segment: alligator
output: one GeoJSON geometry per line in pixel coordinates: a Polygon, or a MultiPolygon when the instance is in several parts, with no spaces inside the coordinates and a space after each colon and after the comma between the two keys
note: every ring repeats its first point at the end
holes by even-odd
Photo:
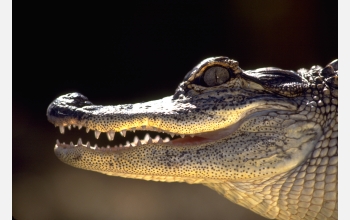
{"type": "Polygon", "coordinates": [[[106,133],[108,140],[113,141],[116,132],[125,137],[126,132],[141,130],[168,134],[166,138],[146,136],[141,140],[135,135],[134,142],[102,147],[85,143],[79,138],[76,144],[67,144],[57,141],[53,151],[60,160],[74,167],[119,177],[168,182],[184,182],[192,184],[203,184],[216,191],[231,201],[270,219],[338,219],[338,213],[338,146],[338,60],[334,60],[324,68],[316,65],[307,70],[303,68],[296,71],[287,70],[271,67],[245,71],[239,67],[238,62],[227,57],[212,57],[202,61],[187,73],[173,95],[157,100],[141,103],[110,106],[94,105],[81,93],[70,93],[59,97],[50,104],[47,110],[48,120],[60,129],[63,134],[66,128],[76,127],[80,129],[85,126],[87,132],[93,130],[97,139],[101,132],[106,133]]]}

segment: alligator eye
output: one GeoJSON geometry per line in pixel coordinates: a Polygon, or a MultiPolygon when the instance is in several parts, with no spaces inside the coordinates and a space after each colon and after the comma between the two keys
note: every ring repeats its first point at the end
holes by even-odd
{"type": "Polygon", "coordinates": [[[203,80],[207,86],[214,86],[219,85],[228,81],[230,77],[230,75],[227,69],[219,66],[213,66],[215,67],[211,67],[206,70],[203,75],[203,80]]]}

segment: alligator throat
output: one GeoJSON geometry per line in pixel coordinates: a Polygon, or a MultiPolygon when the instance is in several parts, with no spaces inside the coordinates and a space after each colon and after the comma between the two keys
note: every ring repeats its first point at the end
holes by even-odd
{"type": "Polygon", "coordinates": [[[70,93],[59,97],[50,104],[47,110],[48,120],[58,128],[62,134],[73,128],[88,132],[94,132],[95,138],[99,139],[101,133],[105,133],[111,144],[91,144],[78,139],[77,143],[61,143],[57,139],[54,151],[58,158],[65,163],[75,167],[114,176],[156,181],[198,183],[203,184],[217,191],[231,201],[249,209],[267,218],[276,219],[337,219],[337,207],[338,121],[338,60],[333,61],[324,68],[317,66],[296,71],[287,70],[271,67],[245,71],[240,68],[237,61],[224,57],[212,57],[204,60],[187,73],[173,95],[157,100],[141,103],[110,106],[95,105],[80,93],[70,93]],[[122,143],[115,143],[114,138],[119,134],[126,139],[122,143]],[[127,133],[135,133],[133,140],[129,142],[126,138],[127,133]],[[144,136],[141,140],[140,133],[144,136]]]}

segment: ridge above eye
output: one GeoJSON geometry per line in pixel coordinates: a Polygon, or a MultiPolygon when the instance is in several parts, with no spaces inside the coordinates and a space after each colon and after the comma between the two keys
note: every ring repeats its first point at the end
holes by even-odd
{"type": "Polygon", "coordinates": [[[267,68],[260,68],[255,70],[249,71],[245,71],[243,75],[244,78],[247,78],[258,83],[272,83],[281,81],[286,82],[302,82],[301,78],[298,74],[293,71],[289,70],[285,70],[273,67],[269,67],[267,68]]]}

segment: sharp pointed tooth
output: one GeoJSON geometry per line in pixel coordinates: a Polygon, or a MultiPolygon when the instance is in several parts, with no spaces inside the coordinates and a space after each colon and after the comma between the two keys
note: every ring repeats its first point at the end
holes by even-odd
{"type": "Polygon", "coordinates": [[[90,147],[93,149],[97,149],[98,147],[97,143],[96,145],[95,143],[94,147],[90,147]]]}
{"type": "Polygon", "coordinates": [[[193,138],[194,136],[194,134],[189,135],[193,138]]]}
{"type": "Polygon", "coordinates": [[[74,147],[74,146],[73,142],[70,142],[70,147],[74,147]]]}
{"type": "Polygon", "coordinates": [[[107,145],[106,148],[109,149],[110,149],[110,145],[107,145]]]}
{"type": "Polygon", "coordinates": [[[60,125],[59,128],[61,134],[64,134],[65,130],[64,126],[62,125],[60,125]]]}
{"type": "Polygon", "coordinates": [[[65,142],[61,143],[64,145],[65,145],[65,142]]]}
{"type": "Polygon", "coordinates": [[[126,130],[122,130],[121,132],[120,130],[120,134],[124,137],[126,136],[126,130]]]}
{"type": "Polygon", "coordinates": [[[130,147],[130,142],[128,141],[126,141],[126,143],[125,147],[130,147]]]}
{"type": "Polygon", "coordinates": [[[163,143],[163,140],[162,139],[158,134],[153,141],[153,143],[163,143]]]}
{"type": "Polygon", "coordinates": [[[165,142],[169,142],[171,140],[169,139],[171,138],[167,137],[162,141],[165,142]]]}
{"type": "Polygon", "coordinates": [[[56,141],[56,145],[59,145],[60,143],[58,139],[56,141]]]}
{"type": "Polygon", "coordinates": [[[147,142],[149,144],[153,143],[152,139],[150,137],[147,142]]]}
{"type": "Polygon", "coordinates": [[[89,140],[86,144],[86,147],[89,148],[90,148],[90,144],[89,140]]]}
{"type": "Polygon", "coordinates": [[[150,136],[147,132],[143,140],[146,142],[150,139],[150,136]]]}
{"type": "Polygon", "coordinates": [[[138,143],[137,141],[136,146],[141,146],[142,144],[140,140],[138,140],[138,143]]]}
{"type": "Polygon", "coordinates": [[[72,127],[75,128],[77,126],[74,124],[72,124],[72,127]]]}
{"type": "Polygon", "coordinates": [[[79,131],[82,127],[82,125],[78,125],[78,126],[79,131]]]}
{"type": "Polygon", "coordinates": [[[98,139],[100,135],[101,132],[96,130],[95,129],[94,135],[95,133],[95,138],[98,139]]]}
{"type": "Polygon", "coordinates": [[[170,135],[173,139],[175,135],[174,133],[170,133],[170,135]]]}
{"type": "Polygon", "coordinates": [[[78,145],[82,145],[82,140],[83,139],[79,138],[77,144],[78,145]]]}
{"type": "Polygon", "coordinates": [[[146,129],[146,125],[142,125],[141,127],[143,131],[144,130],[146,129]]]}
{"type": "Polygon", "coordinates": [[[114,131],[110,131],[106,133],[107,135],[108,140],[110,141],[114,140],[115,132],[114,131]]]}
{"type": "Polygon", "coordinates": [[[180,134],[181,138],[184,138],[186,136],[184,134],[180,134]]]}
{"type": "Polygon", "coordinates": [[[68,130],[71,130],[71,125],[69,125],[67,126],[68,130]]]}
{"type": "Polygon", "coordinates": [[[87,134],[90,130],[90,128],[86,127],[86,132],[87,134]]]}
{"type": "Polygon", "coordinates": [[[121,144],[119,144],[119,148],[123,147],[123,145],[121,144]]]}
{"type": "Polygon", "coordinates": [[[136,129],[137,128],[133,127],[131,129],[135,134],[136,129]]]}
{"type": "Polygon", "coordinates": [[[139,141],[139,140],[138,136],[135,136],[133,142],[136,143],[139,141]]]}

